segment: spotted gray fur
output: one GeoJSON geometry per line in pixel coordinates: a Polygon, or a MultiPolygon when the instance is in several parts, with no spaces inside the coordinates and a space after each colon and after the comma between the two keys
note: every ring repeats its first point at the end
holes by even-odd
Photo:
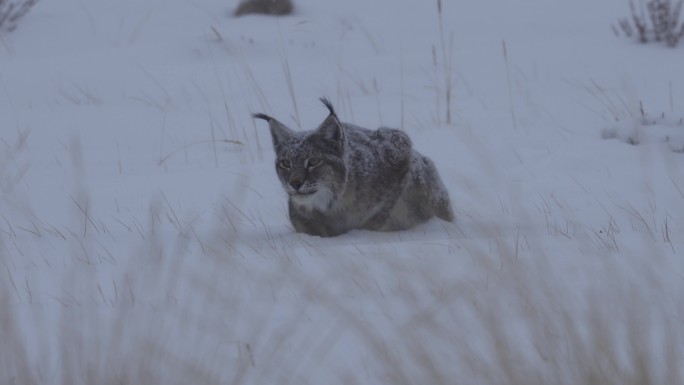
{"type": "Polygon", "coordinates": [[[289,198],[289,214],[291,222],[297,232],[327,237],[339,235],[354,229],[389,231],[408,229],[435,216],[447,221],[453,221],[453,214],[448,193],[432,161],[412,148],[412,143],[407,134],[399,130],[382,127],[372,130],[340,122],[330,102],[322,97],[322,101],[329,111],[329,115],[317,129],[303,132],[293,131],[277,120],[265,114],[255,114],[254,117],[268,121],[276,156],[276,172],[289,198]]]}

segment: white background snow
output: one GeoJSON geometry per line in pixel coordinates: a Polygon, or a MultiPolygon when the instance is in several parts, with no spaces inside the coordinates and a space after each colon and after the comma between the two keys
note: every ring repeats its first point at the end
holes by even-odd
{"type": "Polygon", "coordinates": [[[652,383],[672,384],[684,378],[684,124],[684,49],[642,44],[612,35],[610,25],[630,12],[624,0],[547,0],[443,1],[441,35],[436,1],[297,0],[295,15],[231,17],[236,0],[42,1],[9,33],[0,34],[0,384],[27,383],[415,384],[582,383],[590,371],[622,384],[645,368],[652,383]],[[298,129],[313,129],[326,115],[320,96],[330,97],[343,121],[371,128],[383,125],[405,129],[418,150],[434,160],[451,195],[457,218],[453,224],[435,220],[409,231],[393,233],[355,231],[330,240],[294,233],[287,217],[286,198],[275,175],[270,137],[266,126],[252,121],[250,113],[265,112],[298,129]],[[450,77],[452,88],[451,107],[444,102],[450,77]]]}

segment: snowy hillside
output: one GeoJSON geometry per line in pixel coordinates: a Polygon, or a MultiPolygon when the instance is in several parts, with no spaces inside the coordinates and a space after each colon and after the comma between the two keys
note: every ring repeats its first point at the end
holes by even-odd
{"type": "Polygon", "coordinates": [[[382,0],[297,0],[293,16],[232,16],[237,0],[130,0],[42,1],[21,19],[13,32],[0,33],[0,384],[672,384],[684,382],[684,49],[642,44],[615,36],[609,26],[629,12],[628,1],[499,0],[484,2],[445,0],[440,15],[436,1],[382,0]],[[275,173],[269,129],[250,118],[253,112],[267,113],[296,129],[313,129],[328,115],[318,98],[329,97],[343,121],[374,129],[381,125],[405,129],[419,151],[433,159],[451,195],[457,221],[451,224],[436,219],[409,231],[390,233],[356,231],[329,240],[295,233],[288,220],[286,198],[275,173]]]}

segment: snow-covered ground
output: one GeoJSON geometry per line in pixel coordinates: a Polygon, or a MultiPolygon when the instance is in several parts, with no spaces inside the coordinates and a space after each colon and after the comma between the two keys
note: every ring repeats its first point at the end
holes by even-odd
{"type": "Polygon", "coordinates": [[[629,12],[627,0],[502,0],[475,2],[443,1],[441,18],[435,1],[297,0],[295,14],[287,17],[230,16],[238,1],[197,0],[43,1],[19,21],[17,30],[0,35],[0,384],[216,383],[221,384],[579,384],[672,384],[684,382],[684,78],[684,49],[640,44],[614,36],[609,26],[629,12]],[[457,218],[453,224],[435,220],[410,231],[392,233],[352,232],[330,240],[294,233],[286,214],[286,198],[275,174],[268,128],[251,120],[251,112],[266,112],[294,128],[313,129],[326,115],[320,97],[329,96],[344,121],[367,127],[400,127],[410,134],[417,149],[434,160],[450,192],[457,218]]]}

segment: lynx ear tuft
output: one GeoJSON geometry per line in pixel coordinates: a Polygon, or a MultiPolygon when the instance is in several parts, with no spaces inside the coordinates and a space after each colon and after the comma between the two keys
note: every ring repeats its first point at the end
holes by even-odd
{"type": "Polygon", "coordinates": [[[269,123],[269,127],[271,132],[273,144],[276,149],[279,145],[283,144],[287,141],[293,136],[294,136],[294,132],[274,118],[271,117],[262,113],[258,113],[251,115],[256,119],[260,119],[265,120],[269,123]]]}
{"type": "Polygon", "coordinates": [[[252,114],[252,117],[256,119],[260,119],[265,120],[269,122],[272,120],[274,120],[273,118],[265,114],[261,113],[254,113],[256,114],[252,114]]]}
{"type": "Polygon", "coordinates": [[[331,102],[326,98],[325,97],[321,97],[319,100],[324,104],[329,111],[330,115],[333,116],[337,117],[331,102]]]}

